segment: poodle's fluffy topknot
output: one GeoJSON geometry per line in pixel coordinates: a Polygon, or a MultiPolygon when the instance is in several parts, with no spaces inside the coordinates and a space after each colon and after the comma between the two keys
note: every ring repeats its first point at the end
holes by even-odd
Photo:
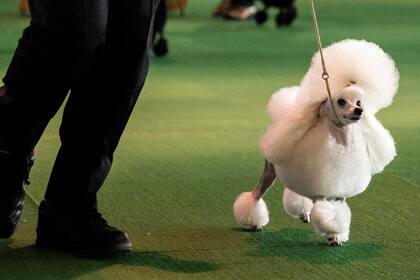
{"type": "MultiPolygon", "coordinates": [[[[362,40],[347,39],[333,44],[323,49],[327,69],[330,76],[329,80],[332,94],[350,84],[354,83],[364,90],[365,94],[364,99],[370,110],[374,114],[381,109],[390,105],[398,88],[399,74],[392,59],[376,44],[362,40]]],[[[305,95],[298,98],[302,101],[314,101],[326,97],[326,91],[324,82],[321,78],[322,74],[322,68],[319,51],[312,57],[312,64],[301,84],[301,88],[300,93],[305,95]]]]}

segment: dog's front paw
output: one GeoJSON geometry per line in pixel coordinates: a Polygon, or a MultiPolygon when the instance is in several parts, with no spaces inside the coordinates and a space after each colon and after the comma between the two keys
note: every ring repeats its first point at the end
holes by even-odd
{"type": "Polygon", "coordinates": [[[343,245],[339,234],[335,233],[330,233],[326,235],[328,236],[327,237],[328,245],[331,246],[335,247],[343,245]]]}
{"type": "Polygon", "coordinates": [[[251,231],[253,231],[258,232],[263,230],[263,226],[261,225],[257,225],[259,226],[255,226],[251,227],[251,231]]]}

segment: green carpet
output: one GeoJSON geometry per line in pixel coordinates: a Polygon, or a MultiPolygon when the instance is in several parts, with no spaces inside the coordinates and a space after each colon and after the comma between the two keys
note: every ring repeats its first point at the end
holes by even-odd
{"type": "MultiPolygon", "coordinates": [[[[420,223],[418,206],[420,199],[420,97],[419,93],[420,2],[416,0],[393,1],[389,0],[326,0],[318,2],[318,13],[324,45],[346,38],[366,39],[377,43],[396,60],[401,76],[400,89],[393,105],[379,114],[379,118],[391,132],[397,143],[398,157],[383,173],[375,177],[367,191],[349,202],[353,215],[350,242],[339,248],[330,248],[305,225],[288,217],[282,210],[280,183],[265,198],[271,212],[271,222],[261,234],[243,231],[236,225],[232,216],[232,203],[237,194],[252,188],[258,179],[262,164],[262,157],[258,149],[258,141],[268,122],[265,106],[272,92],[281,87],[299,83],[307,69],[316,45],[307,1],[298,1],[299,17],[292,27],[279,29],[274,25],[274,11],[266,26],[258,27],[252,22],[228,22],[211,18],[210,13],[217,0],[192,0],[183,19],[176,12],[171,14],[166,32],[170,45],[170,55],[166,58],[153,58],[147,82],[117,152],[113,169],[100,193],[100,208],[110,222],[128,231],[134,245],[134,253],[114,259],[97,261],[79,259],[56,252],[41,251],[34,248],[37,204],[42,198],[59,143],[58,133],[60,114],[52,121],[37,148],[38,158],[32,174],[25,211],[17,232],[10,241],[0,241],[0,279],[271,279],[420,279],[420,223]]],[[[0,76],[4,75],[22,29],[29,21],[18,16],[17,1],[0,0],[0,76]]]]}

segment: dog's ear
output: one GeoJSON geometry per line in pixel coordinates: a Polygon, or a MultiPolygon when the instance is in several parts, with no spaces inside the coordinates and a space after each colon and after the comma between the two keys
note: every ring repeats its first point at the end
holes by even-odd
{"type": "Polygon", "coordinates": [[[266,159],[274,164],[281,164],[289,161],[291,155],[294,147],[317,122],[318,118],[318,110],[320,105],[319,101],[302,105],[294,111],[284,115],[281,119],[268,128],[261,140],[260,147],[266,159]]]}
{"type": "Polygon", "coordinates": [[[372,175],[382,172],[385,166],[386,166],[393,160],[396,155],[396,149],[394,139],[390,133],[371,112],[367,111],[365,115],[361,122],[364,139],[368,153],[371,165],[372,175]]]}

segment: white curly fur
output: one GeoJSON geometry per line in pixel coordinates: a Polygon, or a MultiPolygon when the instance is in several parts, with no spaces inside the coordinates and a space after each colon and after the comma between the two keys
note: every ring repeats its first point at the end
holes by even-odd
{"type": "Polygon", "coordinates": [[[337,222],[335,216],[334,206],[331,202],[325,201],[317,201],[314,205],[311,214],[312,225],[316,232],[323,234],[330,233],[339,233],[337,222]]]}
{"type": "Polygon", "coordinates": [[[366,114],[362,120],[362,124],[361,128],[364,136],[370,162],[371,166],[372,175],[382,172],[386,165],[390,163],[396,155],[396,149],[394,141],[391,135],[388,130],[384,128],[378,120],[374,116],[370,114],[366,114]]]}
{"type": "Polygon", "coordinates": [[[294,218],[299,218],[307,222],[311,221],[309,219],[313,204],[312,200],[298,194],[285,187],[283,193],[283,197],[282,199],[285,212],[294,218]]]}
{"type": "MultiPolygon", "coordinates": [[[[329,81],[333,96],[340,89],[353,81],[366,92],[365,101],[373,114],[391,104],[394,96],[397,91],[399,79],[399,74],[391,57],[387,54],[376,44],[363,40],[358,40],[348,39],[333,44],[323,49],[327,69],[330,75],[329,81]]],[[[325,82],[320,78],[322,74],[322,69],[319,51],[313,56],[311,66],[300,85],[302,94],[299,98],[301,102],[320,100],[324,98],[325,94],[325,82]]]]}
{"type": "Polygon", "coordinates": [[[315,231],[325,236],[328,236],[334,234],[338,235],[341,242],[348,241],[349,237],[351,217],[351,212],[346,202],[336,201],[329,201],[323,200],[315,202],[311,214],[311,222],[313,227],[315,231]]]}
{"type": "Polygon", "coordinates": [[[325,55],[330,62],[328,66],[331,76],[332,91],[333,96],[353,82],[363,91],[363,102],[365,106],[362,120],[349,126],[346,133],[350,134],[351,144],[344,146],[334,140],[326,121],[319,121],[318,114],[320,105],[326,98],[325,84],[321,77],[322,70],[316,54],[310,69],[299,87],[293,87],[285,88],[274,94],[268,106],[268,110],[273,120],[271,125],[262,138],[260,146],[265,158],[275,165],[276,173],[279,179],[292,190],[307,197],[323,196],[350,197],[363,192],[369,184],[372,175],[381,171],[396,155],[395,143],[390,134],[380,123],[374,115],[379,109],[389,105],[396,92],[398,81],[398,72],[392,59],[381,50],[377,45],[365,41],[345,40],[327,47],[325,55]]]}
{"type": "MultiPolygon", "coordinates": [[[[349,239],[351,212],[346,202],[334,199],[355,196],[366,189],[373,175],[380,172],[392,161],[396,154],[395,144],[391,135],[376,118],[375,114],[381,109],[390,105],[397,91],[399,76],[393,60],[377,45],[363,40],[343,40],[324,49],[333,101],[345,96],[351,98],[361,98],[364,110],[361,120],[352,122],[340,129],[334,126],[330,115],[323,117],[327,94],[322,76],[322,70],[319,53],[314,54],[310,68],[299,86],[284,88],[273,95],[267,109],[273,121],[262,138],[260,145],[262,152],[267,160],[273,163],[277,177],[287,186],[283,198],[284,206],[287,213],[294,217],[298,217],[303,208],[312,210],[310,215],[315,231],[327,236],[330,245],[336,245],[349,239]],[[312,206],[312,200],[316,201],[312,206]]],[[[245,209],[236,205],[235,217],[240,212],[238,222],[244,224],[256,224],[250,217],[250,207],[245,209]]],[[[340,117],[347,117],[344,113],[340,117]]]]}
{"type": "Polygon", "coordinates": [[[269,221],[269,213],[267,209],[266,205],[262,198],[256,200],[252,192],[244,192],[238,196],[234,203],[233,208],[235,218],[238,224],[254,227],[261,227],[266,225],[269,221]]]}

